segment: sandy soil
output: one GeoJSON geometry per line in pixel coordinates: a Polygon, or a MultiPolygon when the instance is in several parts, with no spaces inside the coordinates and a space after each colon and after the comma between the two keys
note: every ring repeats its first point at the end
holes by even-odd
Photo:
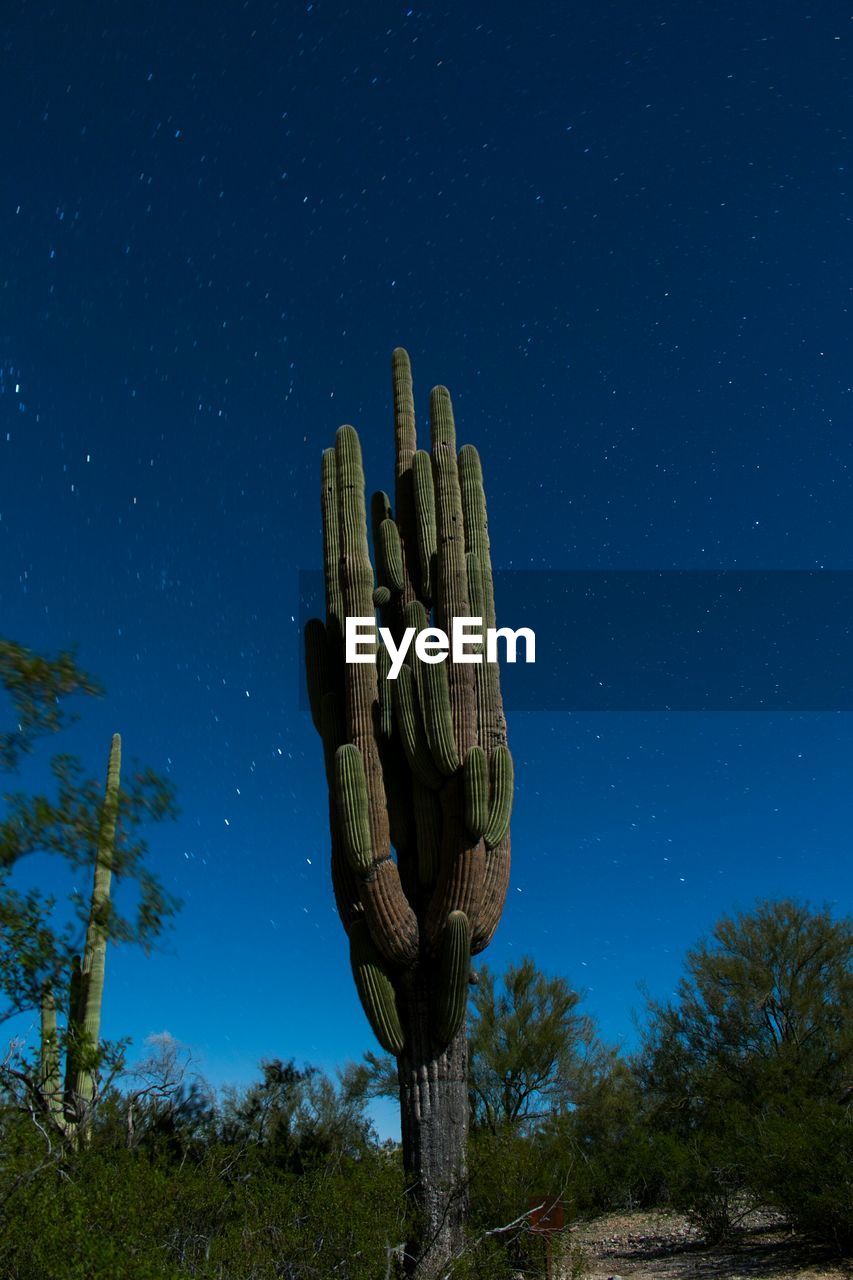
{"type": "MultiPolygon", "coordinates": [[[[779,1219],[760,1213],[745,1221],[732,1240],[713,1247],[704,1246],[698,1231],[679,1215],[642,1213],[605,1216],[572,1229],[567,1238],[568,1245],[582,1261],[582,1280],[722,1280],[852,1280],[853,1268],[810,1247],[793,1235],[779,1219]]],[[[554,1266],[554,1276],[570,1280],[570,1266],[554,1266]]]]}

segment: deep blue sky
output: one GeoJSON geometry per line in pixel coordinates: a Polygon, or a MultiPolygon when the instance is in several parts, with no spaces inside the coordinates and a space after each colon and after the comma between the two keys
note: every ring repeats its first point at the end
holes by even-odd
{"type": "MultiPolygon", "coordinates": [[[[319,456],[343,420],[361,429],[370,485],[390,485],[390,350],[401,343],[411,352],[422,419],[433,382],[452,388],[461,435],[482,451],[498,568],[853,568],[851,480],[851,16],[842,5],[793,3],[436,5],[374,4],[43,5],[7,4],[2,35],[3,182],[0,191],[0,632],[41,650],[73,644],[110,693],[63,742],[101,771],[111,730],[121,730],[127,752],[171,774],[180,792],[181,822],[152,834],[152,862],[186,905],[159,955],[110,955],[104,1031],[136,1041],[165,1028],[194,1048],[211,1079],[247,1079],[262,1054],[334,1064],[372,1045],[352,987],[326,869],[326,808],[319,745],[297,697],[297,570],[320,566],[319,456]]],[[[499,968],[524,953],[582,985],[607,1037],[630,1039],[641,979],[659,996],[672,990],[684,951],[725,910],[784,893],[849,906],[853,727],[850,715],[531,713],[509,723],[518,781],[512,890],[488,963],[499,968]]],[[[32,871],[57,890],[67,884],[52,866],[32,871]]]]}

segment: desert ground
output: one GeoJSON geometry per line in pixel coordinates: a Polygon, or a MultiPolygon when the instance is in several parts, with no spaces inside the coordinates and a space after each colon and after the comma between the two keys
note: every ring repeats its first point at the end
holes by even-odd
{"type": "Polygon", "coordinates": [[[670,1280],[852,1280],[853,1263],[834,1258],[795,1235],[774,1215],[759,1212],[746,1219],[729,1241],[712,1247],[704,1243],[700,1232],[683,1216],[666,1213],[634,1213],[610,1215],[573,1227],[565,1239],[572,1259],[553,1266],[554,1280],[670,1280]]]}

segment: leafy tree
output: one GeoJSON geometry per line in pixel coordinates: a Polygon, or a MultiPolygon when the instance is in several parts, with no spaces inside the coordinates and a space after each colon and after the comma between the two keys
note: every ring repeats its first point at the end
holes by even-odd
{"type": "Polygon", "coordinates": [[[182,1160],[192,1153],[197,1153],[216,1138],[218,1116],[214,1093],[207,1081],[194,1069],[191,1052],[166,1031],[147,1038],[150,1053],[126,1072],[129,1086],[123,1094],[118,1088],[105,1100],[100,1109],[100,1127],[102,1135],[123,1143],[129,1150],[142,1149],[164,1153],[176,1160],[182,1160]]]}
{"type": "Polygon", "coordinates": [[[227,1097],[223,1115],[222,1134],[224,1140],[256,1147],[264,1153],[265,1161],[299,1174],[332,1156],[356,1157],[365,1150],[372,1138],[371,1125],[364,1112],[365,1098],[355,1093],[344,1084],[339,1087],[324,1073],[311,1066],[299,1070],[294,1063],[274,1059],[261,1062],[262,1080],[241,1094],[232,1093],[227,1097]]]}
{"type": "MultiPolygon", "coordinates": [[[[102,782],[86,776],[83,766],[68,753],[53,756],[50,766],[55,785],[53,795],[6,792],[5,811],[0,817],[0,1020],[39,1006],[43,990],[64,975],[79,944],[79,926],[56,924],[56,899],[36,889],[22,890],[12,883],[13,871],[29,854],[44,853],[56,854],[74,869],[94,866],[103,797],[102,782]]],[[[76,695],[93,696],[103,692],[99,684],[77,666],[73,653],[64,652],[53,658],[39,655],[10,640],[0,640],[0,687],[5,695],[11,728],[0,733],[0,771],[15,772],[42,736],[55,734],[77,718],[67,708],[67,700],[76,695]]],[[[172,784],[150,769],[137,769],[119,795],[113,876],[136,885],[135,911],[123,916],[112,906],[105,924],[110,939],[150,945],[179,905],[145,864],[147,845],[136,832],[144,821],[159,821],[176,814],[172,784]]],[[[82,923],[90,906],[84,895],[71,895],[82,923]]]]}
{"type": "Polygon", "coordinates": [[[853,1218],[853,1127],[850,1111],[853,1053],[853,921],[791,900],[759,902],[751,911],[719,920],[711,936],[689,952],[675,1003],[652,1004],[638,1074],[648,1109],[647,1128],[654,1132],[658,1163],[674,1202],[692,1211],[710,1234],[721,1236],[754,1199],[781,1205],[797,1223],[836,1245],[849,1240],[853,1218]]]}
{"type": "Polygon", "coordinates": [[[577,1009],[583,997],[561,976],[548,977],[538,970],[529,956],[508,967],[498,986],[491,970],[482,964],[471,998],[469,1094],[473,1124],[495,1130],[507,1124],[526,1130],[547,1118],[567,1109],[575,1102],[584,1083],[591,1080],[596,1058],[601,1051],[596,1039],[592,1019],[577,1009]]]}
{"type": "Polygon", "coordinates": [[[853,1060],[853,918],[834,919],[828,909],[814,911],[805,904],[786,900],[761,902],[750,912],[721,919],[708,939],[689,952],[676,1004],[652,1004],[645,1048],[647,1090],[686,1112],[716,1101],[736,1100],[748,1107],[759,1105],[768,1092],[792,1091],[841,1100],[849,1086],[850,1065],[853,1060]]]}
{"type": "Polygon", "coordinates": [[[0,683],[12,704],[13,728],[0,733],[0,770],[11,771],[16,769],[24,756],[30,753],[37,738],[43,734],[56,732],[77,717],[70,715],[61,700],[73,694],[97,695],[103,692],[101,686],[89,675],[78,668],[73,653],[66,651],[51,659],[37,654],[10,640],[0,639],[0,683]]]}

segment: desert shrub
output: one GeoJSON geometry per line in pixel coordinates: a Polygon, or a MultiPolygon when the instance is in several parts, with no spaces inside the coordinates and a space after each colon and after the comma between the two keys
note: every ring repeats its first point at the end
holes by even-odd
{"type": "Polygon", "coordinates": [[[14,1180],[19,1168],[3,1167],[0,1218],[0,1272],[6,1280],[159,1280],[223,1280],[323,1280],[333,1274],[348,1280],[373,1280],[389,1249],[402,1240],[402,1177],[396,1157],[375,1149],[360,1159],[336,1158],[299,1176],[264,1163],[258,1152],[221,1145],[212,1147],[201,1160],[176,1165],[159,1157],[119,1148],[84,1152],[38,1170],[36,1148],[20,1156],[21,1169],[29,1159],[29,1174],[16,1190],[14,1180]]]}
{"type": "Polygon", "coordinates": [[[755,1141],[749,1156],[749,1178],[756,1191],[765,1201],[778,1207],[798,1229],[841,1252],[853,1249],[853,1118],[848,1107],[835,1102],[793,1097],[783,1106],[769,1111],[755,1130],[755,1141]]]}
{"type": "Polygon", "coordinates": [[[544,1244],[542,1238],[530,1232],[528,1221],[517,1222],[539,1197],[562,1195],[567,1223],[573,1211],[572,1179],[575,1157],[569,1144],[555,1131],[520,1134],[513,1125],[505,1125],[496,1131],[480,1130],[472,1134],[469,1156],[471,1186],[469,1227],[473,1237],[481,1237],[497,1228],[509,1228],[488,1236],[489,1248],[483,1242],[480,1251],[484,1267],[489,1259],[493,1275],[514,1274],[541,1274],[544,1269],[544,1244]],[[506,1271],[495,1270],[499,1263],[506,1271]]]}
{"type": "Polygon", "coordinates": [[[718,921],[711,937],[689,952],[675,1003],[651,1006],[642,1053],[636,1066],[648,1131],[656,1135],[656,1161],[671,1203],[688,1211],[711,1238],[724,1234],[748,1205],[759,1199],[782,1208],[796,1225],[838,1248],[848,1238],[851,1215],[850,1172],[850,1121],[844,1106],[853,1054],[853,921],[791,901],[759,902],[752,911],[718,921]]]}
{"type": "Polygon", "coordinates": [[[710,1132],[701,1129],[686,1139],[674,1134],[659,1134],[650,1145],[650,1160],[661,1190],[660,1203],[682,1212],[698,1228],[709,1243],[717,1243],[727,1236],[752,1205],[743,1167],[743,1156],[739,1142],[731,1140],[732,1134],[725,1132],[710,1132]]]}

